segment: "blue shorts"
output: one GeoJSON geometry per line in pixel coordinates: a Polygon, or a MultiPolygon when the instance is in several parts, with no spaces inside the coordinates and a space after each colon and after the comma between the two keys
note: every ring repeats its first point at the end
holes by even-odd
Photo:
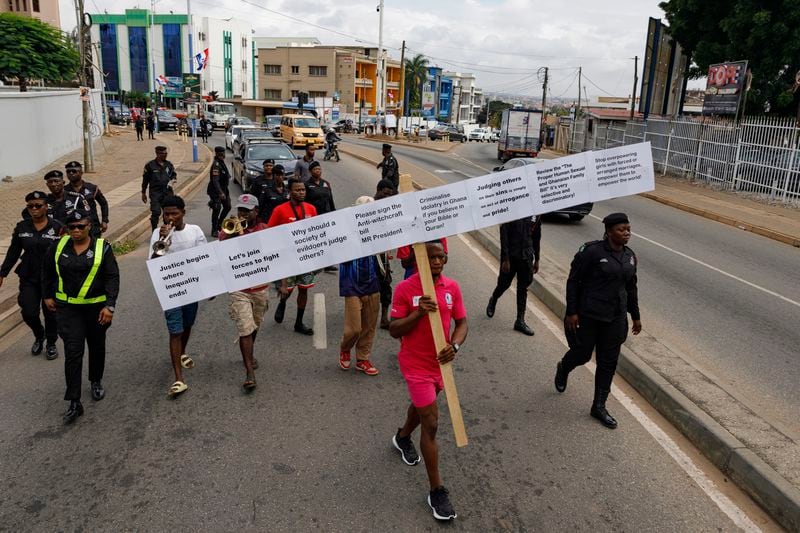
{"type": "Polygon", "coordinates": [[[197,301],[180,307],[164,311],[168,330],[171,335],[178,335],[183,333],[186,328],[191,328],[195,321],[199,307],[197,301]]]}

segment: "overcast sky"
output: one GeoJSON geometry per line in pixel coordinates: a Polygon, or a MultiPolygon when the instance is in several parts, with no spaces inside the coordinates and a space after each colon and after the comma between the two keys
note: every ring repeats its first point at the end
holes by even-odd
{"type": "MultiPolygon", "coordinates": [[[[476,73],[478,86],[488,91],[502,91],[541,96],[542,86],[537,70],[545,66],[550,68],[549,97],[577,97],[577,66],[583,69],[583,85],[590,98],[599,95],[628,96],[632,88],[635,55],[639,56],[640,80],[648,17],[664,18],[657,0],[571,0],[564,2],[528,0],[385,0],[384,44],[392,57],[399,59],[401,42],[406,39],[409,54],[423,53],[434,64],[449,70],[476,73]]],[[[377,46],[379,27],[378,0],[190,0],[194,15],[222,18],[234,17],[253,21],[257,36],[315,36],[325,44],[364,44],[377,46]]],[[[127,8],[150,8],[150,0],[84,0],[87,12],[121,13],[127,8]]],[[[69,30],[75,26],[74,5],[71,0],[60,0],[62,28],[69,30]]],[[[157,0],[156,12],[186,13],[186,0],[157,0]]]]}

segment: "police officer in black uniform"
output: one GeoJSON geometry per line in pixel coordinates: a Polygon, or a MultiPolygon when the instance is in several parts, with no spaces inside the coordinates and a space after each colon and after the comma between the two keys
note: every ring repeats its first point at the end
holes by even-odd
{"type": "Polygon", "coordinates": [[[247,192],[258,198],[263,195],[268,187],[271,187],[273,181],[272,174],[272,169],[274,166],[274,159],[265,159],[262,164],[262,174],[254,179],[249,181],[249,187],[247,192]]]}
{"type": "Polygon", "coordinates": [[[63,418],[65,424],[69,424],[83,414],[83,407],[80,401],[82,368],[84,349],[88,344],[89,358],[89,376],[92,398],[96,401],[102,400],[106,394],[102,384],[105,362],[105,348],[106,332],[113,319],[120,283],[119,269],[110,244],[103,239],[90,236],[91,213],[75,210],[67,218],[68,233],[52,245],[45,256],[42,280],[44,301],[49,310],[57,313],[58,331],[64,343],[66,391],[64,398],[71,403],[63,418]]]}
{"type": "Polygon", "coordinates": [[[517,316],[513,329],[532,337],[535,331],[525,323],[525,317],[528,288],[532,282],[534,274],[538,272],[539,268],[541,233],[541,222],[539,217],[529,217],[505,223],[500,226],[501,260],[497,283],[486,309],[486,313],[489,318],[494,316],[497,301],[510,286],[515,276],[517,280],[516,293],[517,316]]]}
{"type": "Polygon", "coordinates": [[[158,227],[161,216],[161,200],[173,193],[173,184],[177,179],[177,175],[173,164],[167,160],[168,149],[164,146],[157,146],[155,149],[156,158],[145,165],[143,173],[142,188],[142,199],[143,203],[147,203],[147,193],[149,187],[151,218],[150,216],[151,228],[153,231],[158,227]]]}
{"type": "Polygon", "coordinates": [[[66,188],[66,192],[71,192],[82,195],[89,204],[89,210],[93,217],[92,237],[98,237],[107,230],[109,219],[109,207],[106,199],[97,185],[82,180],[83,172],[81,163],[77,161],[72,161],[64,165],[69,183],[66,188]],[[100,210],[100,216],[98,216],[97,208],[99,204],[100,210]]]}
{"type": "Polygon", "coordinates": [[[399,189],[399,166],[397,160],[391,152],[392,146],[385,142],[382,146],[382,152],[383,158],[382,162],[377,165],[377,168],[382,169],[382,174],[381,179],[388,180],[393,184],[395,189],[399,189]]]}
{"type": "Polygon", "coordinates": [[[31,348],[32,355],[39,355],[42,351],[46,340],[47,360],[58,358],[56,343],[58,335],[55,313],[49,311],[42,301],[41,268],[46,254],[51,244],[59,239],[62,227],[61,223],[48,217],[48,206],[45,193],[41,191],[34,191],[25,196],[29,217],[25,218],[16,225],[5,259],[0,267],[0,287],[22,255],[21,262],[15,271],[20,279],[18,302],[23,320],[33,332],[35,340],[31,348]],[[39,311],[41,307],[44,317],[44,328],[40,320],[39,311]]]}
{"type": "Polygon", "coordinates": [[[215,156],[211,166],[207,193],[209,197],[209,202],[208,204],[212,211],[211,229],[212,229],[211,237],[217,237],[220,230],[222,222],[227,216],[231,209],[231,204],[229,191],[230,175],[229,171],[225,162],[225,147],[217,146],[215,149],[215,156]]]}
{"type": "MultiPolygon", "coordinates": [[[[48,215],[62,224],[65,224],[68,214],[75,209],[89,210],[89,203],[82,194],[65,188],[64,175],[60,170],[51,170],[45,174],[44,178],[47,186],[50,192],[47,196],[48,208],[48,215]]],[[[27,218],[29,215],[27,208],[22,217],[27,218]]]]}
{"type": "Polygon", "coordinates": [[[277,164],[272,169],[272,179],[270,185],[265,188],[262,196],[257,196],[259,203],[259,210],[258,219],[264,223],[268,222],[275,207],[289,201],[289,191],[287,186],[284,181],[284,177],[285,171],[283,165],[277,164]]]}
{"type": "Polygon", "coordinates": [[[631,225],[625,213],[613,213],[604,218],[605,234],[603,240],[586,243],[579,249],[572,262],[566,289],[566,316],[564,320],[566,337],[570,349],[558,364],[554,384],[558,392],[566,390],[568,374],[575,368],[589,361],[595,349],[597,363],[594,399],[590,414],[608,428],[617,428],[617,421],[607,412],[606,405],[622,344],[626,340],[628,328],[627,312],[633,320],[632,333],[637,336],[642,328],[638,303],[637,282],[637,258],[633,251],[626,246],[631,236],[631,225]]]}

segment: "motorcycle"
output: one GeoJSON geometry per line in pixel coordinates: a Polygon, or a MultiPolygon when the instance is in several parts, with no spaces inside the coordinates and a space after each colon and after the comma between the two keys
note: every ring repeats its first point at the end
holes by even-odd
{"type": "Polygon", "coordinates": [[[323,160],[328,161],[335,157],[336,162],[339,162],[340,160],[337,144],[336,142],[330,142],[326,144],[326,151],[324,155],[323,160]]]}

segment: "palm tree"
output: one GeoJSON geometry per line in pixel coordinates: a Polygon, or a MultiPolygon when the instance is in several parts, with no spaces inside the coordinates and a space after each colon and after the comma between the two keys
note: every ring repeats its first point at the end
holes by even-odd
{"type": "Polygon", "coordinates": [[[422,100],[423,84],[427,81],[429,60],[421,54],[418,54],[410,59],[406,59],[405,69],[405,86],[409,88],[409,106],[405,108],[422,108],[422,100]]]}

